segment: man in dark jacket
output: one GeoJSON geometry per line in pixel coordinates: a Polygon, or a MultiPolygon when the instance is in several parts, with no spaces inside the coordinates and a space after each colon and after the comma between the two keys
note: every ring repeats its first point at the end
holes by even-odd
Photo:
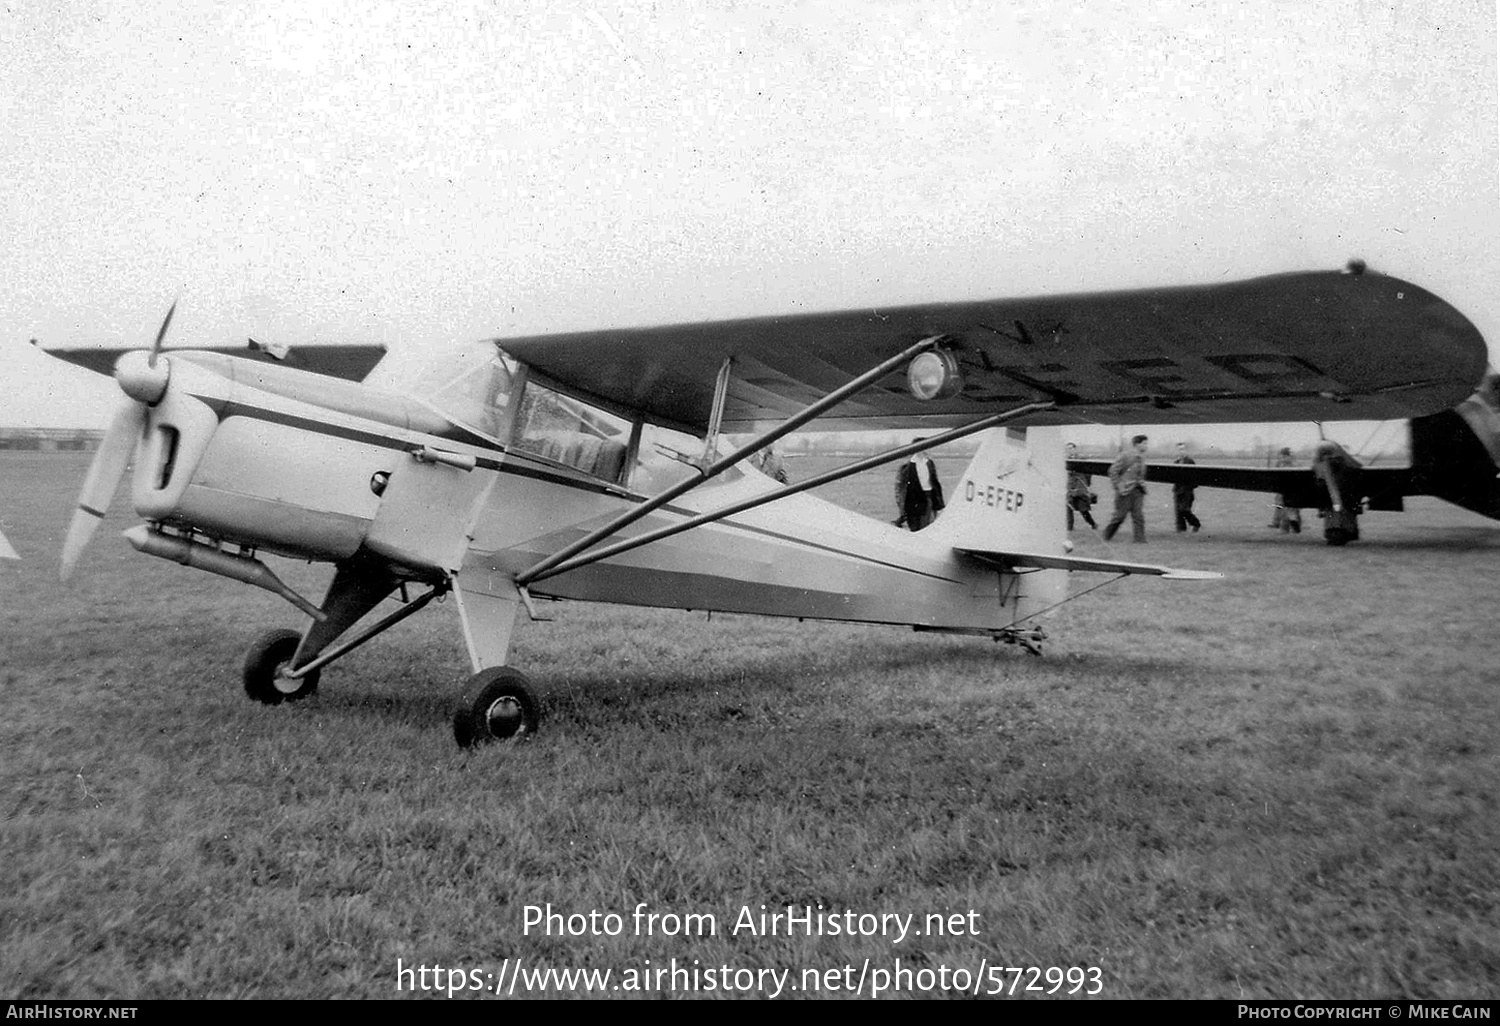
{"type": "Polygon", "coordinates": [[[1108,473],[1115,495],[1114,514],[1101,535],[1105,541],[1111,540],[1128,515],[1132,521],[1134,543],[1145,543],[1144,503],[1146,492],[1146,470],[1145,457],[1148,440],[1147,435],[1135,435],[1131,445],[1110,466],[1108,473]]]}
{"type": "MultiPolygon", "coordinates": [[[[919,531],[932,522],[944,507],[943,493],[933,461],[924,453],[918,453],[899,466],[896,481],[896,501],[900,516],[896,522],[897,526],[906,526],[912,531],[919,531]]],[[[913,441],[924,441],[919,438],[913,441]]]]}
{"type": "MultiPolygon", "coordinates": [[[[1192,511],[1195,497],[1195,485],[1176,482],[1173,486],[1173,491],[1176,531],[1180,533],[1185,532],[1190,525],[1193,532],[1198,532],[1201,527],[1201,522],[1192,511]]],[[[1179,442],[1177,446],[1178,454],[1174,464],[1195,465],[1194,461],[1188,452],[1186,443],[1179,442]]]]}
{"type": "MultiPolygon", "coordinates": [[[[1091,476],[1081,472],[1069,470],[1067,477],[1066,515],[1068,531],[1073,531],[1075,524],[1075,512],[1081,516],[1091,529],[1097,530],[1097,525],[1091,513],[1092,506],[1097,499],[1091,488],[1091,476]]],[[[1074,459],[1078,453],[1075,443],[1069,442],[1066,446],[1066,459],[1074,459]]]]}

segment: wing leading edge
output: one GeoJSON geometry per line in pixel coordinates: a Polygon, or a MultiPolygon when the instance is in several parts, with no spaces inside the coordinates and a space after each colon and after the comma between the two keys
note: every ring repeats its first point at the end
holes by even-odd
{"type": "Polygon", "coordinates": [[[1303,272],[1204,286],[962,302],[500,339],[498,346],[562,386],[671,424],[701,429],[710,419],[716,377],[726,358],[734,361],[722,428],[744,432],[778,421],[916,341],[939,336],[963,369],[964,389],[956,396],[924,403],[911,396],[898,373],[869,388],[818,422],[825,429],[953,426],[1042,397],[1055,398],[1065,409],[1033,418],[1033,424],[1397,419],[1448,408],[1467,396],[1485,369],[1487,349],[1481,334],[1456,308],[1416,285],[1385,275],[1303,272]]]}

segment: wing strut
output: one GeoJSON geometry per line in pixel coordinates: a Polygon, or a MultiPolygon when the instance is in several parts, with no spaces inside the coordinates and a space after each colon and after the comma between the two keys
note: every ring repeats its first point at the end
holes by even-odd
{"type": "Polygon", "coordinates": [[[586,554],[572,557],[543,570],[530,573],[529,581],[543,579],[575,569],[720,519],[889,463],[1023,416],[1055,409],[1058,403],[1049,401],[1033,403],[991,416],[971,424],[890,450],[784,488],[690,518],[681,522],[629,538],[586,554]]]}
{"type": "Polygon", "coordinates": [[[706,468],[713,463],[718,444],[724,408],[727,397],[733,361],[733,357],[726,357],[717,375],[715,387],[715,395],[708,430],[705,437],[705,446],[699,463],[706,468]]]}
{"type": "Polygon", "coordinates": [[[516,584],[523,587],[555,567],[715,476],[820,415],[903,365],[922,352],[932,348],[946,336],[939,335],[924,339],[818,400],[770,431],[759,436],[711,466],[697,467],[698,475],[684,480],[544,559],[515,578],[516,584]]]}
{"type": "Polygon", "coordinates": [[[413,615],[433,600],[443,597],[451,588],[451,581],[443,581],[421,596],[407,602],[398,609],[332,648],[324,651],[303,665],[293,669],[288,666],[283,675],[292,679],[299,679],[355,649],[397,623],[413,615]]]}

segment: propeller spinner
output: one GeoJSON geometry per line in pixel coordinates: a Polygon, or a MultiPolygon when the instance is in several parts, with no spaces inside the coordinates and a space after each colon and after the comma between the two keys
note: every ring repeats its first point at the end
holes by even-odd
{"type": "Polygon", "coordinates": [[[162,343],[175,311],[175,300],[163,321],[149,353],[133,352],[124,354],[117,363],[114,376],[128,398],[117,410],[87,473],[63,547],[60,578],[66,582],[111,503],[147,424],[148,408],[159,402],[166,393],[171,363],[158,364],[162,343]]]}

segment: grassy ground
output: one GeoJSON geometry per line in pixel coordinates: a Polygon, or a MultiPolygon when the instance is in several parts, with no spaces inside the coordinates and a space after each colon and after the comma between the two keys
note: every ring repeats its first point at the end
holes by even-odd
{"type": "MultiPolygon", "coordinates": [[[[905,967],[904,993],[989,966],[1096,967],[1105,997],[1500,997],[1500,714],[1492,637],[1500,529],[1433,500],[1364,518],[1365,541],[1344,550],[1270,531],[1262,497],[1201,490],[1202,535],[1170,533],[1167,488],[1153,490],[1145,548],[1074,534],[1078,550],[1225,572],[1217,583],[1123,580],[1057,612],[1043,659],[981,641],[881,629],[570,604],[548,604],[553,622],[521,624],[513,658],[544,690],[544,730],[532,744],[462,753],[451,742],[448,702],[468,668],[452,607],[435,607],[327,670],[319,695],[295,707],[261,708],[242,697],[237,664],[256,633],[300,618],[268,594],[135,554],[116,534],[132,520],[113,512],[69,586],[56,582],[57,552],[87,456],[0,454],[0,526],[25,559],[0,565],[0,746],[0,996],[395,996],[400,965],[477,971],[462,984],[545,967],[610,970],[612,987],[644,969],[695,968],[704,995],[708,968],[761,972],[748,991],[806,993],[803,971],[853,968],[843,982],[905,967]],[[877,914],[976,913],[962,936],[764,936],[730,932],[740,909],[790,905],[877,914]],[[624,914],[619,936],[546,936],[524,929],[527,905],[624,914]],[[715,915],[716,936],[639,936],[629,914],[641,902],[657,913],[715,915]]],[[[888,517],[888,473],[833,487],[839,500],[888,517]]],[[[292,585],[318,592],[325,570],[277,563],[292,585]]]]}

